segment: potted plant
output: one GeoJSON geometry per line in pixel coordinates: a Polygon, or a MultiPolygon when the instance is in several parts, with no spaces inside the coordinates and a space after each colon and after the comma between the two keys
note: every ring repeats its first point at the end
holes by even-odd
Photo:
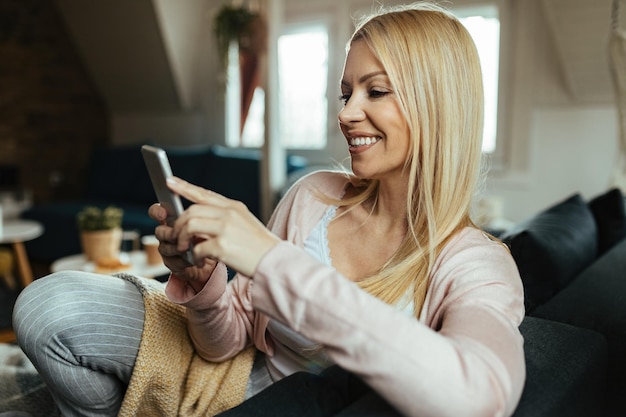
{"type": "Polygon", "coordinates": [[[110,206],[103,209],[93,206],[87,206],[77,214],[77,221],[83,252],[88,260],[97,264],[103,262],[119,259],[120,249],[122,238],[122,226],[123,210],[117,207],[110,206]]]}
{"type": "Polygon", "coordinates": [[[259,14],[250,10],[246,7],[237,7],[225,5],[219,11],[214,18],[214,32],[216,37],[218,52],[222,65],[227,65],[227,60],[228,50],[231,42],[236,41],[240,51],[256,50],[260,48],[259,44],[264,43],[265,31],[259,14]]]}

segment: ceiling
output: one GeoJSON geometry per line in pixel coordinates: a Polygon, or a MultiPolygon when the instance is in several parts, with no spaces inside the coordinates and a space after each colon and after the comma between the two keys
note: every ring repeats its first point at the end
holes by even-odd
{"type": "MultiPolygon", "coordinates": [[[[613,100],[613,88],[610,74],[607,47],[608,41],[611,34],[611,20],[612,0],[542,0],[542,4],[549,29],[552,35],[557,55],[565,82],[573,101],[583,103],[606,102],[613,100]]],[[[626,2],[622,1],[620,12],[620,22],[622,27],[626,32],[626,2]]]]}
{"type": "Polygon", "coordinates": [[[207,78],[203,74],[215,72],[215,62],[208,59],[206,51],[213,47],[210,20],[219,4],[214,0],[131,0],[86,1],[82,0],[54,0],[82,58],[96,85],[113,113],[137,113],[173,112],[193,110],[202,104],[200,83],[207,78]]]}
{"type": "MultiPolygon", "coordinates": [[[[80,0],[55,0],[61,13],[90,73],[113,113],[138,112],[171,112],[189,110],[201,104],[202,100],[197,97],[199,80],[205,73],[215,73],[215,63],[199,65],[198,58],[204,48],[210,48],[210,17],[219,5],[215,0],[189,0],[181,1],[159,0],[110,0],[97,2],[80,0]]],[[[555,47],[561,73],[572,102],[579,103],[609,102],[613,97],[606,47],[610,32],[611,0],[537,0],[545,16],[555,47]]],[[[622,17],[626,8],[626,2],[622,9],[622,17]]]]}
{"type": "Polygon", "coordinates": [[[113,111],[130,111],[139,109],[154,110],[170,110],[179,107],[179,100],[172,70],[165,49],[161,32],[152,0],[135,0],[131,1],[117,0],[86,2],[79,0],[56,0],[59,8],[85,64],[101,93],[113,111]]]}

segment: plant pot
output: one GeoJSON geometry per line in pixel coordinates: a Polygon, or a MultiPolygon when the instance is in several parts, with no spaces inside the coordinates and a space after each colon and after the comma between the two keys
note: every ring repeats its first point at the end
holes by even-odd
{"type": "Polygon", "coordinates": [[[121,243],[122,243],[122,228],[114,228],[114,229],[95,231],[81,231],[80,235],[83,252],[87,259],[97,264],[102,261],[109,261],[119,259],[121,243]]]}

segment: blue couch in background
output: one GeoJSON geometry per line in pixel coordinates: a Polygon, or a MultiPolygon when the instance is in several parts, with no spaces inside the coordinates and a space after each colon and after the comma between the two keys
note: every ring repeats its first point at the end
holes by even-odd
{"type": "MultiPolygon", "coordinates": [[[[102,207],[113,205],[124,209],[123,229],[137,231],[140,235],[153,234],[156,224],[147,214],[148,207],[157,201],[140,151],[141,144],[100,148],[95,150],[89,162],[84,196],[76,200],[36,205],[21,214],[23,218],[39,221],[44,225],[44,235],[25,244],[31,261],[52,262],[59,258],[81,252],[79,234],[76,223],[76,214],[87,205],[102,207]]],[[[260,170],[261,152],[257,150],[228,148],[214,144],[213,146],[166,148],[174,174],[188,181],[245,203],[252,213],[260,218],[260,170]]],[[[303,157],[288,155],[287,160],[287,174],[306,167],[307,161],[303,157]]]]}

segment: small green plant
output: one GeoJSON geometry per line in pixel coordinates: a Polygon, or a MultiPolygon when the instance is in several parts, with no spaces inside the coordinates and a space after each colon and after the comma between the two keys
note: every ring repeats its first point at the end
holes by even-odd
{"type": "Polygon", "coordinates": [[[93,206],[86,206],[83,210],[78,213],[77,218],[78,227],[80,231],[91,231],[108,230],[121,227],[123,215],[123,210],[117,207],[110,206],[103,209],[93,206]]]}
{"type": "Polygon", "coordinates": [[[214,18],[214,31],[217,41],[218,51],[222,64],[226,66],[229,45],[231,41],[237,41],[241,49],[247,47],[250,42],[250,37],[252,36],[251,23],[260,16],[256,13],[252,12],[245,7],[235,7],[226,5],[222,7],[214,18]]]}

